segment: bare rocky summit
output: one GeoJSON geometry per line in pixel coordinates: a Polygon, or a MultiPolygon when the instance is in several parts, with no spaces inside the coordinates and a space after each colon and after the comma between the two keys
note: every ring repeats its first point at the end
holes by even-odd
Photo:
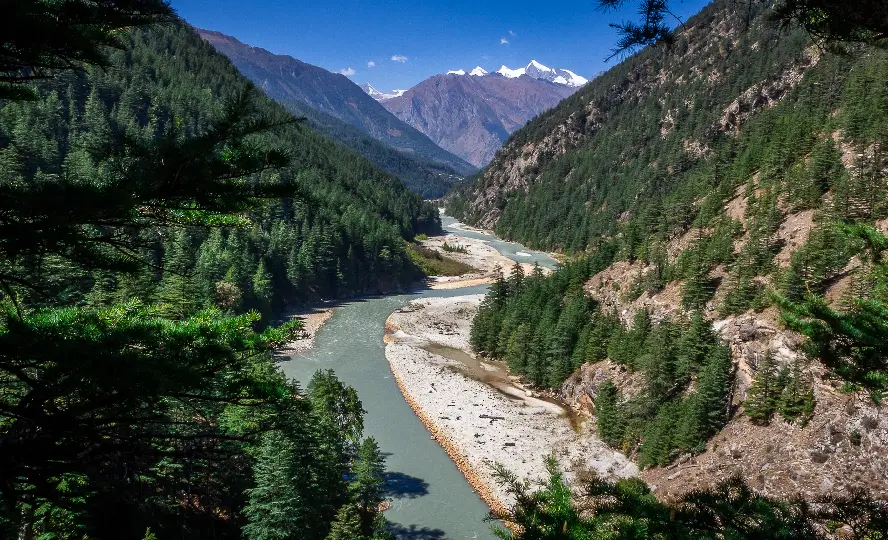
{"type": "Polygon", "coordinates": [[[422,132],[443,148],[479,167],[488,164],[509,136],[535,116],[553,107],[576,91],[577,87],[522,75],[511,77],[495,73],[479,75],[452,72],[427,79],[399,96],[386,99],[381,103],[398,118],[422,132]]]}

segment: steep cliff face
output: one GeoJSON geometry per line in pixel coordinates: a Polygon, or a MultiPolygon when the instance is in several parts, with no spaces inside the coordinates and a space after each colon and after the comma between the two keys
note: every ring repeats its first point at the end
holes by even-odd
{"type": "Polygon", "coordinates": [[[589,228],[589,222],[616,222],[621,213],[631,209],[635,197],[656,177],[678,177],[709,156],[714,145],[740,129],[754,114],[781,101],[821,59],[800,34],[780,35],[761,15],[761,11],[736,13],[729,2],[715,2],[688,22],[672,48],[649,48],[619,64],[546,113],[540,115],[510,137],[479,180],[451,197],[450,209],[469,223],[494,230],[507,237],[551,249],[584,249],[590,238],[607,231],[607,227],[589,228]],[[574,229],[569,236],[548,226],[555,215],[574,229]],[[563,200],[559,203],[549,200],[541,193],[549,191],[563,200]]]}
{"type": "Polygon", "coordinates": [[[432,77],[398,96],[386,99],[381,103],[400,119],[425,134],[443,148],[477,166],[483,166],[490,162],[505,140],[530,119],[556,105],[563,99],[576,91],[576,87],[522,75],[509,77],[496,73],[477,75],[455,72],[432,77]]]}

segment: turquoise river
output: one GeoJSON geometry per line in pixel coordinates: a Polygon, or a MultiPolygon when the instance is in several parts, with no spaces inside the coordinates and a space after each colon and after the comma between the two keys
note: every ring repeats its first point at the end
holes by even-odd
{"type": "MultiPolygon", "coordinates": [[[[395,382],[384,354],[383,334],[385,321],[393,311],[418,298],[459,296],[486,292],[486,285],[450,290],[419,289],[411,293],[359,299],[340,304],[331,318],[317,333],[314,349],[296,355],[282,364],[284,372],[304,386],[313,373],[320,369],[333,369],[341,380],[356,389],[367,413],[365,420],[365,435],[375,437],[385,455],[392,508],[385,513],[394,526],[400,540],[433,540],[494,539],[489,523],[484,521],[488,510],[441,447],[436,443],[405,401],[395,382]]],[[[512,260],[554,268],[557,263],[549,256],[480,232],[465,230],[453,218],[445,217],[441,220],[447,232],[484,241],[512,260]]]]}

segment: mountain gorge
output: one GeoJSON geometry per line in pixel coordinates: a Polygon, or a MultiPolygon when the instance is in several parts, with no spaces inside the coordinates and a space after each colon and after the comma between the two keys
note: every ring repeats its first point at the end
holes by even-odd
{"type": "Polygon", "coordinates": [[[530,11],[505,3],[460,10],[445,2],[394,8],[387,2],[268,3],[249,6],[162,0],[16,0],[4,11],[0,74],[0,539],[427,540],[887,540],[888,528],[888,5],[884,0],[715,0],[672,29],[670,19],[703,5],[679,0],[602,0],[530,11]],[[526,47],[582,51],[610,46],[593,33],[617,28],[616,50],[636,52],[592,80],[532,61],[524,68],[454,70],[391,93],[190,25],[187,18],[317,47],[330,65],[361,66],[400,81],[425,69],[432,54],[474,56],[480,44],[504,53],[526,47]],[[639,7],[637,21],[581,20],[596,9],[639,7]]]}
{"type": "Polygon", "coordinates": [[[425,134],[443,148],[459,156],[475,166],[482,167],[488,163],[511,134],[532,118],[556,105],[586,83],[586,79],[566,70],[550,69],[533,60],[526,68],[512,70],[504,66],[497,72],[491,74],[479,67],[467,73],[463,70],[456,70],[429,78],[408,90],[389,95],[378,93],[372,95],[390,111],[403,121],[425,134]]]}
{"type": "Polygon", "coordinates": [[[304,117],[310,126],[331,139],[363,155],[381,167],[404,181],[407,186],[426,197],[439,197],[464,176],[475,172],[474,167],[438,146],[426,136],[398,119],[346,77],[300,61],[289,56],[273,54],[263,49],[251,47],[230,36],[207,30],[198,30],[199,35],[232,61],[239,70],[270,97],[283,105],[295,115],[304,117]]]}

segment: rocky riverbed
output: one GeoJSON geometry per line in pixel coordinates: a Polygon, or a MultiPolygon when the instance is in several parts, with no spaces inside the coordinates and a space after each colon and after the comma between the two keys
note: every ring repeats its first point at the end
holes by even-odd
{"type": "Polygon", "coordinates": [[[570,481],[589,471],[608,478],[638,475],[638,468],[623,455],[609,448],[595,436],[589,423],[572,422],[567,407],[528,391],[500,365],[477,360],[470,354],[469,339],[470,325],[484,295],[472,295],[447,298],[429,298],[414,301],[391,315],[385,324],[386,356],[404,397],[439,443],[445,448],[476,490],[492,508],[499,509],[512,503],[510,495],[495,481],[493,464],[498,463],[522,478],[533,481],[545,478],[545,457],[553,454],[570,481]]]}

